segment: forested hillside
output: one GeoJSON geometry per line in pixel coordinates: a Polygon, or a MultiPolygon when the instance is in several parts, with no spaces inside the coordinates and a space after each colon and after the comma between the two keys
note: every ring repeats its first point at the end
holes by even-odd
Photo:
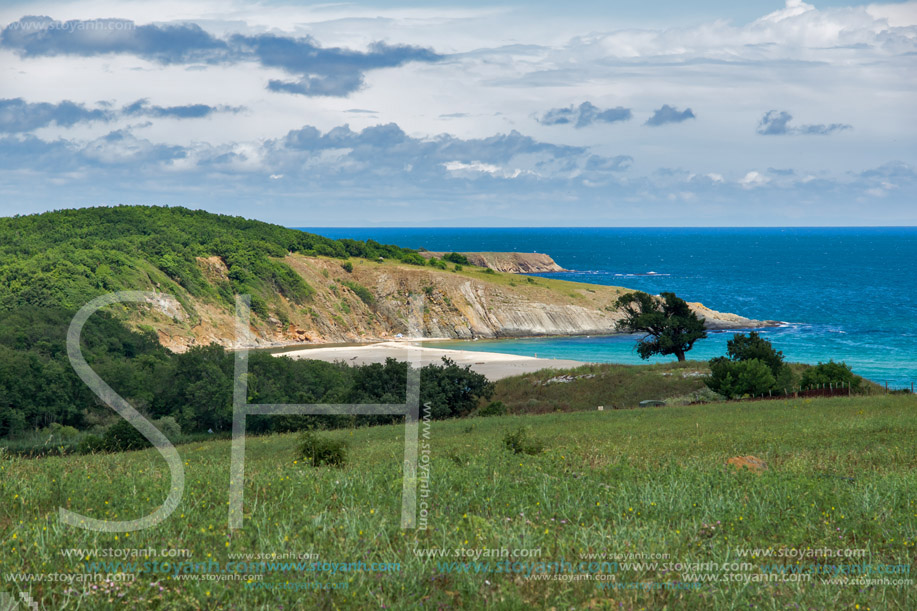
{"type": "Polygon", "coordinates": [[[32,216],[0,218],[0,311],[9,311],[23,305],[77,309],[96,295],[119,290],[159,290],[175,294],[187,309],[194,311],[184,294],[232,307],[235,294],[252,294],[252,307],[257,316],[267,317],[275,312],[282,296],[295,303],[304,302],[314,290],[281,259],[292,253],[337,257],[380,257],[426,263],[413,251],[370,241],[336,240],[258,221],[174,207],[120,206],[58,211],[32,216]],[[218,256],[227,267],[226,282],[211,283],[205,277],[198,260],[218,256]]]}
{"type": "MultiPolygon", "coordinates": [[[[123,206],[52,212],[33,216],[0,218],[0,438],[20,437],[54,424],[102,434],[117,417],[76,377],[67,357],[65,338],[73,314],[93,297],[118,290],[156,290],[174,295],[193,320],[199,308],[210,305],[222,311],[232,311],[235,294],[251,294],[253,313],[261,319],[285,317],[289,305],[309,303],[316,290],[283,260],[292,253],[341,259],[352,257],[404,261],[416,265],[428,264],[413,251],[370,241],[334,240],[261,222],[179,208],[123,206]],[[225,273],[208,279],[201,261],[216,258],[225,273]]],[[[160,337],[144,324],[126,326],[131,313],[146,306],[133,305],[95,313],[83,331],[83,349],[89,362],[103,379],[151,419],[172,418],[185,433],[226,430],[231,422],[232,355],[218,344],[198,345],[178,355],[161,346],[160,337]]],[[[405,364],[357,368],[318,362],[274,358],[266,353],[252,353],[251,400],[287,403],[400,401],[391,389],[404,389],[405,364]]],[[[483,377],[449,366],[424,369],[430,393],[439,386],[434,380],[438,374],[461,377],[483,392],[489,387],[483,377]]],[[[286,430],[314,423],[314,417],[253,418],[252,430],[286,430]]],[[[459,396],[444,403],[458,410],[471,409],[459,396]]],[[[52,442],[68,441],[56,435],[52,442]]],[[[321,424],[336,424],[331,418],[321,424]]]]}
{"type": "MultiPolygon", "coordinates": [[[[36,445],[75,447],[82,436],[77,431],[94,433],[101,439],[120,418],[78,379],[68,359],[65,340],[72,312],[56,307],[21,307],[0,317],[0,439],[32,438],[36,445]],[[69,437],[52,424],[76,429],[69,437]]],[[[83,352],[96,373],[147,417],[158,424],[166,417],[177,434],[229,431],[232,420],[233,355],[220,345],[198,346],[178,355],[160,346],[154,334],[133,331],[105,312],[92,316],[83,331],[83,352]]],[[[397,403],[405,401],[407,363],[393,361],[359,367],[308,360],[293,360],[255,351],[250,354],[249,400],[254,403],[397,403]]],[[[492,386],[483,376],[449,363],[425,366],[421,371],[421,399],[438,405],[432,416],[439,418],[465,415],[492,393],[492,386]]],[[[256,416],[249,418],[249,432],[286,431],[314,426],[329,427],[394,421],[395,417],[371,416],[256,416]]],[[[128,440],[138,437],[128,425],[128,440]]]]}

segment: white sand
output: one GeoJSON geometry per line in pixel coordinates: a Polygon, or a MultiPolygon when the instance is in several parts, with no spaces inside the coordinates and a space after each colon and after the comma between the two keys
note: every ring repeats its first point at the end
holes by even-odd
{"type": "Polygon", "coordinates": [[[447,356],[459,366],[470,365],[472,370],[482,374],[491,380],[496,380],[549,368],[562,369],[580,366],[586,363],[580,361],[561,359],[548,359],[498,353],[434,348],[418,346],[415,342],[401,341],[342,347],[312,348],[284,352],[276,356],[286,356],[297,359],[312,359],[330,362],[341,361],[355,365],[382,363],[389,357],[404,361],[409,359],[408,351],[416,351],[423,365],[441,362],[442,357],[447,356]]]}

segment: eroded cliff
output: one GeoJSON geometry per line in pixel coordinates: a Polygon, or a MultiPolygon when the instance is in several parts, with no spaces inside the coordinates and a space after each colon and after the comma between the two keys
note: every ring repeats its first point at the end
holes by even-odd
{"type": "MultiPolygon", "coordinates": [[[[554,335],[592,335],[616,333],[615,324],[619,317],[612,304],[628,289],[490,272],[480,268],[447,271],[392,262],[352,261],[353,269],[349,273],[339,260],[290,254],[285,261],[316,290],[307,305],[288,304],[283,316],[253,320],[252,332],[259,345],[362,342],[392,339],[398,335],[444,338],[491,338],[554,335]],[[421,307],[412,311],[411,297],[423,299],[421,307]],[[419,325],[419,334],[411,325],[412,315],[419,325]]],[[[195,317],[172,315],[168,317],[150,314],[143,322],[155,326],[163,343],[178,352],[194,345],[215,342],[227,346],[234,346],[233,311],[206,303],[194,303],[195,317]]],[[[768,323],[713,311],[700,304],[691,304],[693,309],[706,320],[709,328],[755,328],[768,323]]],[[[213,257],[198,261],[210,281],[218,284],[226,275],[220,259],[213,257]]]]}
{"type": "MultiPolygon", "coordinates": [[[[470,264],[503,272],[519,274],[558,272],[567,271],[555,262],[549,255],[541,253],[501,252],[461,252],[468,260],[470,264]]],[[[423,251],[418,254],[428,259],[433,257],[440,258],[449,253],[428,251],[423,251]]]]}

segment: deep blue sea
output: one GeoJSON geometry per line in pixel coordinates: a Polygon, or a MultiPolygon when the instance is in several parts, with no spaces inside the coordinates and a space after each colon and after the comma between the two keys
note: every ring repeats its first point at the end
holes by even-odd
{"type": "MultiPolygon", "coordinates": [[[[548,253],[564,268],[576,271],[545,276],[598,284],[622,286],[652,293],[671,291],[689,301],[698,301],[713,309],[754,318],[786,321],[785,327],[765,330],[764,335],[791,361],[814,363],[831,359],[848,363],[856,372],[878,382],[901,388],[917,381],[917,228],[542,228],[494,229],[308,228],[312,232],[334,238],[374,239],[380,242],[439,251],[511,251],[548,253]],[[654,271],[656,276],[639,275],[654,271]]],[[[460,348],[601,362],[640,363],[631,337],[614,336],[459,342],[460,348]]],[[[731,332],[721,332],[697,343],[688,358],[704,359],[723,354],[731,332]]]]}

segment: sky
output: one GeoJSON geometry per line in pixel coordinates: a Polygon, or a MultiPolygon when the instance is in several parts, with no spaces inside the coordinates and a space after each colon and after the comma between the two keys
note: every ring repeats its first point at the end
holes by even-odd
{"type": "Polygon", "coordinates": [[[562,3],[535,0],[396,3],[380,0],[346,3],[81,0],[50,2],[4,2],[0,7],[0,215],[28,214],[55,209],[118,204],[179,205],[295,226],[764,226],[917,225],[917,1],[867,4],[844,0],[772,2],[723,0],[630,2],[602,0],[562,3]]]}

